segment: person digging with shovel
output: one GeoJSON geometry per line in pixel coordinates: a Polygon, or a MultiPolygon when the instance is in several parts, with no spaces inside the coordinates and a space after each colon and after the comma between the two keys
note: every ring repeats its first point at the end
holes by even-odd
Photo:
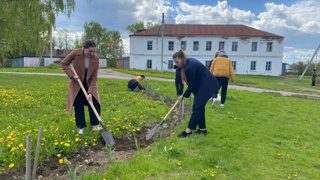
{"type": "Polygon", "coordinates": [[[192,130],[195,130],[198,124],[199,128],[195,133],[198,134],[202,134],[207,135],[206,125],[205,118],[205,106],[208,101],[213,95],[218,93],[218,89],[219,87],[218,82],[213,74],[199,61],[192,58],[188,58],[182,49],[173,54],[173,60],[178,67],[181,67],[182,80],[187,83],[188,87],[184,93],[179,97],[177,101],[181,102],[185,96],[187,99],[193,92],[194,96],[194,100],[192,113],[189,122],[188,128],[177,136],[181,138],[189,136],[192,134],[192,130]]]}
{"type": "Polygon", "coordinates": [[[90,123],[93,130],[100,130],[99,121],[94,113],[92,109],[88,104],[88,101],[92,101],[96,110],[100,115],[100,101],[98,91],[97,81],[97,77],[99,65],[99,57],[95,54],[96,48],[96,43],[92,40],[88,40],[83,43],[83,48],[73,50],[67,57],[62,60],[61,66],[69,78],[69,83],[67,103],[67,109],[70,115],[72,114],[72,107],[74,106],[75,111],[75,115],[76,125],[79,130],[78,133],[83,134],[86,126],[84,109],[84,105],[88,106],[89,111],[90,119],[90,123]],[[81,89],[77,79],[80,79],[87,93],[87,98],[81,89]],[[77,75],[68,67],[72,62],[75,70],[78,75],[77,75]]]}

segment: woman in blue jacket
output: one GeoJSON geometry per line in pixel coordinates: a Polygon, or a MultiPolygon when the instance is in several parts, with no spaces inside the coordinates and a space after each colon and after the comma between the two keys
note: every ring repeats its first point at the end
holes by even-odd
{"type": "Polygon", "coordinates": [[[213,95],[218,93],[218,88],[219,88],[217,80],[214,76],[202,63],[195,59],[191,58],[187,58],[185,53],[181,50],[180,50],[173,54],[173,59],[177,67],[181,67],[181,72],[182,80],[189,86],[180,98],[179,96],[178,101],[181,102],[185,96],[187,99],[193,92],[194,96],[194,100],[193,109],[189,122],[188,128],[184,131],[177,136],[179,137],[186,137],[192,134],[192,130],[195,130],[198,124],[199,128],[195,133],[207,135],[205,119],[205,106],[207,102],[213,95]]]}

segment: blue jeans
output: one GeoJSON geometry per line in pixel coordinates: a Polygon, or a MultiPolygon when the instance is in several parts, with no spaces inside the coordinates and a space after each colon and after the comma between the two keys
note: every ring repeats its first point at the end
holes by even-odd
{"type": "Polygon", "coordinates": [[[139,82],[137,81],[134,82],[127,85],[127,87],[132,91],[134,91],[137,86],[138,86],[139,82]]]}

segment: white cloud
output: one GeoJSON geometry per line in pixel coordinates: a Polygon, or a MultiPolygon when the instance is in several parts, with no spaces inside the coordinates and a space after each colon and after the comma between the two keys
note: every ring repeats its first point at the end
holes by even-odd
{"type": "Polygon", "coordinates": [[[135,16],[138,21],[147,21],[155,23],[160,24],[162,19],[162,13],[165,13],[166,17],[166,21],[171,22],[173,22],[172,13],[174,9],[172,7],[166,6],[171,4],[169,3],[171,2],[159,0],[140,0],[137,4],[136,9],[134,13],[135,16]]]}
{"type": "Polygon", "coordinates": [[[266,11],[261,13],[256,17],[260,18],[251,25],[253,26],[262,29],[274,31],[278,32],[295,31],[302,33],[315,34],[320,34],[320,23],[319,25],[320,17],[320,1],[310,0],[308,1],[301,1],[297,3],[290,6],[286,6],[282,4],[279,5],[274,3],[266,3],[265,5],[267,9],[266,11]]]}
{"type": "MultiPolygon", "coordinates": [[[[289,63],[289,64],[294,63],[296,63],[300,61],[306,63],[311,59],[315,52],[315,49],[310,49],[298,48],[286,46],[285,45],[284,50],[283,61],[289,63]]],[[[314,62],[317,58],[319,63],[320,60],[319,57],[315,57],[314,60],[314,62]]]]}
{"type": "Polygon", "coordinates": [[[178,13],[177,17],[175,19],[177,24],[219,24],[249,24],[252,22],[255,15],[249,11],[240,10],[236,8],[232,8],[232,7],[228,5],[227,1],[218,1],[216,6],[200,5],[193,6],[188,4],[184,2],[179,2],[179,8],[175,8],[178,13]]]}

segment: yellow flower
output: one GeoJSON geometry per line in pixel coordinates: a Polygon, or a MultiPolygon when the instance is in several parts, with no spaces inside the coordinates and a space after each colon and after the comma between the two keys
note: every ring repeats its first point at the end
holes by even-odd
{"type": "Polygon", "coordinates": [[[9,168],[12,168],[14,165],[12,162],[9,166],[9,168]]]}
{"type": "Polygon", "coordinates": [[[171,144],[174,145],[174,143],[171,144]]]}
{"type": "Polygon", "coordinates": [[[289,179],[291,179],[290,175],[288,178],[289,179]]]}
{"type": "Polygon", "coordinates": [[[75,141],[79,141],[79,138],[76,138],[75,141]]]}
{"type": "Polygon", "coordinates": [[[53,144],[57,145],[60,143],[56,142],[53,144]]]}
{"type": "Polygon", "coordinates": [[[133,133],[134,132],[137,130],[133,129],[133,133]]]}
{"type": "Polygon", "coordinates": [[[16,150],[16,147],[14,147],[10,150],[12,151],[16,150]]]}
{"type": "Polygon", "coordinates": [[[299,175],[295,174],[294,176],[297,177],[299,175]]]}
{"type": "Polygon", "coordinates": [[[179,166],[181,166],[181,163],[179,162],[176,164],[179,166]]]}
{"type": "Polygon", "coordinates": [[[61,157],[61,154],[57,154],[57,157],[61,157]]]}
{"type": "Polygon", "coordinates": [[[211,176],[214,177],[216,175],[213,173],[211,173],[211,176]]]}
{"type": "Polygon", "coordinates": [[[138,131],[140,131],[139,127],[137,130],[138,131]]]}
{"type": "Polygon", "coordinates": [[[61,165],[63,163],[63,159],[60,159],[59,162],[61,165]]]}

